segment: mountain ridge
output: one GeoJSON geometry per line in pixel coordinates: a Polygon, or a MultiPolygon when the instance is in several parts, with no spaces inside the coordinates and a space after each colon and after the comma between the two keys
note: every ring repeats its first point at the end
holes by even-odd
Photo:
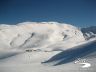
{"type": "Polygon", "coordinates": [[[86,40],[88,40],[92,38],[95,38],[96,36],[96,26],[89,26],[91,27],[81,28],[81,30],[86,40]]]}
{"type": "MultiPolygon", "coordinates": [[[[83,31],[84,29],[83,27],[81,30],[78,28],[69,24],[54,22],[22,22],[24,23],[20,23],[15,25],[0,25],[0,39],[1,37],[0,42],[1,40],[0,44],[0,48],[43,48],[41,49],[48,48],[49,50],[53,49],[51,50],[55,50],[59,48],[63,48],[61,47],[62,45],[65,49],[70,48],[76,45],[81,42],[88,40],[89,37],[85,35],[87,34],[83,31]]],[[[91,39],[91,36],[90,37],[91,39]]]]}

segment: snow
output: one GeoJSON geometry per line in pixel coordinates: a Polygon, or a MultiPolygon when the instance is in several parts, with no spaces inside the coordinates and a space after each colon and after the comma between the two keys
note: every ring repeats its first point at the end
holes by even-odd
{"type": "MultiPolygon", "coordinates": [[[[85,64],[85,63],[78,63],[78,64],[75,64],[75,62],[74,61],[76,60],[74,58],[75,58],[75,56],[77,56],[78,57],[77,59],[79,58],[78,55],[80,56],[80,54],[78,54],[78,53],[87,52],[88,51],[88,53],[93,53],[95,51],[95,47],[96,47],[95,43],[96,44],[96,38],[95,37],[94,38],[92,38],[90,40],[86,40],[84,36],[84,33],[81,32],[81,30],[78,28],[69,24],[65,24],[65,23],[58,23],[58,22],[23,22],[23,23],[20,23],[15,25],[6,25],[6,24],[2,24],[0,25],[0,72],[65,72],[66,71],[66,72],[70,72],[71,71],[71,72],[77,71],[77,72],[81,72],[82,70],[84,70],[84,72],[88,72],[88,71],[90,68],[85,68],[85,69],[80,68],[81,66],[80,64],[85,64]],[[70,62],[67,63],[64,63],[66,59],[67,61],[70,61],[70,62]],[[76,54],[77,53],[77,55],[74,56],[74,54],[76,54]],[[89,49],[85,51],[85,49],[89,49]],[[73,59],[72,61],[70,61],[71,59],[73,59]],[[89,47],[92,47],[91,49],[89,47]],[[67,60],[69,58],[70,60],[67,60]],[[61,64],[58,64],[60,62],[61,64]]],[[[90,59],[90,61],[89,61],[91,64],[92,62],[96,62],[96,58],[93,57],[92,59],[90,59]],[[95,59],[93,60],[93,58],[95,59]]],[[[90,69],[94,70],[94,67],[90,69]]],[[[83,54],[86,55],[86,53],[83,54]]]]}
{"type": "Polygon", "coordinates": [[[70,25],[62,23],[54,22],[39,22],[41,23],[33,22],[23,22],[25,23],[20,23],[16,25],[0,25],[0,39],[1,37],[0,42],[1,40],[0,45],[1,49],[2,47],[5,48],[17,48],[21,47],[20,48],[41,47],[41,48],[45,46],[50,47],[48,46],[53,45],[59,42],[61,42],[62,45],[66,45],[63,47],[65,47],[68,48],[69,46],[67,47],[67,42],[70,43],[70,48],[71,47],[75,45],[75,43],[77,43],[85,40],[85,39],[82,33],[77,27],[70,25]]]}

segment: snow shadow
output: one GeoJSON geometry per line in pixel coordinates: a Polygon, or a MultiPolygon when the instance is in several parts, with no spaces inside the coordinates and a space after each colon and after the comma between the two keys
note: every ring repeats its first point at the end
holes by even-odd
{"type": "Polygon", "coordinates": [[[44,62],[41,63],[54,63],[55,62],[54,66],[68,63],[73,61],[79,58],[81,58],[85,56],[89,57],[86,55],[90,55],[92,53],[96,52],[96,41],[83,45],[78,46],[64,51],[58,54],[57,54],[48,60],[44,62]]]}
{"type": "Polygon", "coordinates": [[[16,55],[20,53],[16,52],[0,52],[0,60],[8,58],[16,55]]]}

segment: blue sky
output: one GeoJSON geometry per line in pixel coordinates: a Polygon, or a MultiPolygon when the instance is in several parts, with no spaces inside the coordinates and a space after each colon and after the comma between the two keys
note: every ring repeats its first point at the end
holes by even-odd
{"type": "Polygon", "coordinates": [[[91,26],[96,25],[96,0],[0,0],[0,24],[15,24],[21,22],[30,21],[39,22],[48,21],[52,21],[63,22],[71,24],[82,27],[89,26],[91,26]]]}

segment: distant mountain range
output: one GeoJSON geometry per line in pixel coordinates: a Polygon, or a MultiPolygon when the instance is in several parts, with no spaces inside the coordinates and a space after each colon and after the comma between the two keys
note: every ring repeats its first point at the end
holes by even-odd
{"type": "Polygon", "coordinates": [[[96,37],[96,26],[90,26],[92,27],[82,28],[81,29],[81,30],[84,36],[87,40],[92,38],[96,37]]]}

